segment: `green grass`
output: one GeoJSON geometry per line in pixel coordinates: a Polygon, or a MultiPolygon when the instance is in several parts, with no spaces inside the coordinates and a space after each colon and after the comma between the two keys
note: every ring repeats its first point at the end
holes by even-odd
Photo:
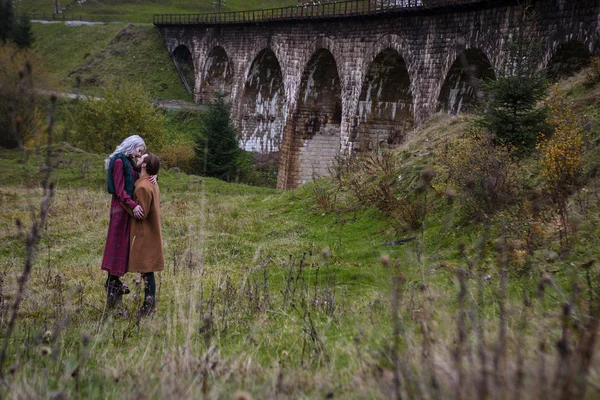
{"type": "Polygon", "coordinates": [[[99,93],[102,87],[109,83],[116,84],[120,82],[140,82],[154,98],[175,100],[192,101],[191,97],[183,87],[158,33],[153,26],[114,24],[90,26],[70,27],[60,24],[32,24],[35,38],[35,49],[43,60],[45,68],[58,77],[66,90],[73,91],[77,90],[76,81],[78,75],[81,80],[80,93],[91,95],[99,93]]]}
{"type": "MultiPolygon", "coordinates": [[[[146,0],[133,0],[124,2],[106,0],[102,1],[88,1],[79,6],[74,2],[61,3],[61,8],[65,9],[64,14],[68,17],[96,20],[105,17],[122,22],[140,22],[151,23],[153,14],[181,14],[213,12],[214,8],[213,2],[209,1],[173,0],[150,1],[146,0]]],[[[265,9],[294,6],[298,3],[294,0],[257,0],[253,1],[233,0],[227,0],[221,12],[265,9]]],[[[54,8],[53,2],[37,0],[30,0],[21,4],[21,9],[25,12],[52,15],[54,8]]]]}

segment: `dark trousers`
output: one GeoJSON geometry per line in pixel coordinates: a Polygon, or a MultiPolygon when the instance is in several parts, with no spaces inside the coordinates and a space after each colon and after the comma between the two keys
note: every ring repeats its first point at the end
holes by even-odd
{"type": "Polygon", "coordinates": [[[142,278],[144,282],[145,286],[144,291],[144,304],[146,305],[154,306],[156,302],[156,282],[155,277],[153,271],[148,273],[142,273],[142,278]]]}

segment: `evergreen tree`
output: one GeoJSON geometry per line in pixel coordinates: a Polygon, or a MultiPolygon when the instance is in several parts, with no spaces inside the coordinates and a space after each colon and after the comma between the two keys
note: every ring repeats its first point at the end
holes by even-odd
{"type": "Polygon", "coordinates": [[[242,153],[238,146],[237,134],[234,124],[230,117],[230,106],[225,100],[226,94],[219,92],[215,94],[203,119],[203,124],[199,134],[196,138],[196,147],[199,160],[199,172],[209,176],[228,181],[232,181],[236,179],[238,174],[238,166],[242,153]]]}
{"type": "Polygon", "coordinates": [[[483,82],[481,86],[488,96],[480,122],[486,129],[492,133],[497,144],[514,146],[523,154],[535,148],[537,134],[550,131],[546,121],[547,109],[538,105],[547,93],[547,86],[545,73],[536,69],[541,52],[541,45],[532,42],[532,36],[529,31],[532,26],[532,17],[524,8],[522,24],[513,29],[511,42],[506,45],[505,51],[508,56],[508,62],[505,71],[498,76],[496,80],[490,80],[483,82]]]}
{"type": "Polygon", "coordinates": [[[22,14],[18,19],[16,16],[14,6],[11,0],[0,0],[0,43],[4,44],[10,40],[20,48],[30,47],[33,42],[33,35],[31,29],[31,23],[25,14],[22,14]]]}
{"type": "Polygon", "coordinates": [[[0,42],[5,43],[12,38],[12,34],[14,29],[15,22],[14,15],[14,8],[11,0],[0,0],[0,42]]]}
{"type": "Polygon", "coordinates": [[[21,48],[31,47],[34,41],[33,34],[31,30],[31,24],[29,20],[25,14],[22,14],[17,23],[13,28],[12,39],[17,46],[21,48]]]}

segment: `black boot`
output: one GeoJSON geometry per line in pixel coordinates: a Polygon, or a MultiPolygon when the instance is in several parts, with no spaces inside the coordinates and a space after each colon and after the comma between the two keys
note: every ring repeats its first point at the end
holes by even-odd
{"type": "Polygon", "coordinates": [[[129,287],[121,282],[118,276],[109,276],[105,284],[105,289],[107,296],[107,308],[111,309],[121,304],[123,295],[130,293],[129,287]]]}
{"type": "Polygon", "coordinates": [[[122,303],[122,296],[123,296],[120,283],[119,281],[109,281],[106,286],[107,301],[106,299],[108,309],[112,309],[116,307],[122,303]]]}

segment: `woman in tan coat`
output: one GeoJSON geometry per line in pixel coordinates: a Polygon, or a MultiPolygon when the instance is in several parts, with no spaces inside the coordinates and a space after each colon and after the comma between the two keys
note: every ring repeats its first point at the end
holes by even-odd
{"type": "Polygon", "coordinates": [[[128,267],[128,272],[141,272],[145,285],[145,292],[144,301],[140,309],[141,315],[147,315],[154,311],[156,303],[156,284],[154,272],[164,270],[164,257],[163,253],[160,210],[160,195],[158,185],[152,184],[149,178],[153,175],[157,175],[160,167],[159,159],[156,155],[149,153],[140,157],[138,162],[141,172],[140,178],[135,182],[134,199],[144,209],[141,218],[132,219],[130,230],[130,247],[128,267]]]}

